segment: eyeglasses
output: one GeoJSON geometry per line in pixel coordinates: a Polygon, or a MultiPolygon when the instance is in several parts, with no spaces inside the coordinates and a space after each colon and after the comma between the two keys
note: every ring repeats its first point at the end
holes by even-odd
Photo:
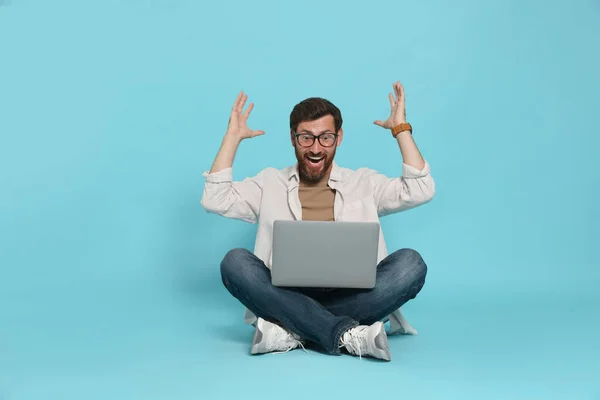
{"type": "Polygon", "coordinates": [[[302,147],[311,147],[314,143],[317,138],[322,147],[330,147],[334,145],[336,141],[338,135],[334,133],[329,132],[325,132],[320,135],[316,136],[308,133],[303,133],[299,134],[295,133],[294,134],[298,143],[302,147]]]}

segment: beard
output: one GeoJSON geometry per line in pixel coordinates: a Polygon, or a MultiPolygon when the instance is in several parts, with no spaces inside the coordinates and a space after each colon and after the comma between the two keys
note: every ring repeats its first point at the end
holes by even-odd
{"type": "Polygon", "coordinates": [[[309,151],[303,152],[296,149],[295,151],[298,164],[299,173],[302,179],[306,180],[307,182],[316,183],[322,180],[327,175],[332,164],[336,149],[332,154],[323,153],[316,155],[309,151]],[[309,156],[312,158],[324,158],[318,163],[314,163],[310,161],[309,156]]]}

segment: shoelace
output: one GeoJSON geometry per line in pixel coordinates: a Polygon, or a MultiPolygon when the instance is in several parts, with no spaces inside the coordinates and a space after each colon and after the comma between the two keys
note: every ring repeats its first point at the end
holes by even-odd
{"type": "Polygon", "coordinates": [[[341,343],[339,347],[346,347],[351,354],[355,354],[362,358],[362,354],[367,352],[365,336],[366,337],[368,326],[358,326],[348,331],[342,335],[341,343]]]}
{"type": "Polygon", "coordinates": [[[279,327],[274,335],[267,337],[267,344],[269,348],[278,349],[282,349],[273,353],[277,354],[282,353],[286,353],[293,349],[299,345],[306,353],[306,350],[303,345],[302,342],[296,339],[288,332],[282,328],[279,327]]]}

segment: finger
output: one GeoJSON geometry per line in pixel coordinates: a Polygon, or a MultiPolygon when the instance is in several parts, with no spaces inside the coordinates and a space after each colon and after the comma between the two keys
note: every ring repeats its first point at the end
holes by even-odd
{"type": "Polygon", "coordinates": [[[248,118],[254,106],[254,103],[250,103],[248,107],[244,113],[243,115],[245,119],[249,119],[248,118]]]}
{"type": "Polygon", "coordinates": [[[253,132],[252,130],[253,136],[254,137],[263,135],[266,133],[262,130],[254,130],[253,132]]]}
{"type": "Polygon", "coordinates": [[[374,124],[379,126],[384,127],[384,122],[380,120],[376,120],[375,119],[374,124]]]}
{"type": "Polygon", "coordinates": [[[239,103],[236,111],[240,113],[241,113],[243,109],[245,104],[248,97],[246,94],[243,94],[243,95],[239,103]]]}
{"type": "Polygon", "coordinates": [[[394,105],[395,101],[393,96],[390,92],[389,94],[389,99],[391,108],[392,107],[394,107],[395,103],[394,105]]]}
{"type": "Polygon", "coordinates": [[[401,95],[400,88],[400,83],[398,80],[394,85],[394,89],[398,100],[400,100],[401,95]]]}
{"type": "Polygon", "coordinates": [[[241,99],[243,95],[243,91],[240,91],[233,105],[232,110],[237,110],[237,108],[241,99]]]}
{"type": "Polygon", "coordinates": [[[402,84],[399,84],[399,94],[401,99],[404,100],[404,89],[402,84]]]}

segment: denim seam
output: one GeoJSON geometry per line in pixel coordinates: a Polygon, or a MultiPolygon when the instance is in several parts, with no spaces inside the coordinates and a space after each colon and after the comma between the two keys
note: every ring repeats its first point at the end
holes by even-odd
{"type": "Polygon", "coordinates": [[[364,318],[364,320],[369,322],[378,321],[384,318],[398,308],[405,304],[410,300],[416,298],[419,292],[420,292],[419,287],[424,287],[424,279],[421,282],[415,285],[410,287],[404,295],[404,296],[400,297],[397,302],[392,306],[382,312],[382,311],[364,318]],[[374,318],[378,313],[384,315],[380,318],[374,318]],[[400,304],[397,306],[395,305],[396,303],[400,304]],[[414,295],[411,294],[414,293],[414,295]]]}
{"type": "Polygon", "coordinates": [[[340,348],[339,346],[342,335],[348,330],[355,327],[359,325],[359,322],[348,318],[348,319],[343,320],[337,324],[334,328],[334,341],[332,351],[331,353],[334,355],[338,355],[341,354],[340,348]]]}

